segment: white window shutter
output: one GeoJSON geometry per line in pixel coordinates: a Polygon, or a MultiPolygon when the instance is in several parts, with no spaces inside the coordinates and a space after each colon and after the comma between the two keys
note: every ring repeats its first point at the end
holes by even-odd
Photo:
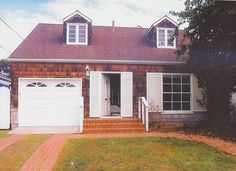
{"type": "Polygon", "coordinates": [[[155,112],[154,109],[158,107],[159,111],[162,111],[163,109],[163,79],[162,73],[147,73],[147,100],[150,106],[150,112],[155,112]],[[153,105],[155,106],[152,106],[153,105]]]}
{"type": "Polygon", "coordinates": [[[90,74],[90,107],[89,105],[90,111],[90,117],[101,117],[101,109],[102,103],[101,105],[102,100],[101,95],[101,72],[97,71],[91,71],[90,74]]]}
{"type": "Polygon", "coordinates": [[[121,116],[124,117],[132,117],[133,115],[133,76],[132,72],[122,72],[121,75],[121,116]]]}
{"type": "Polygon", "coordinates": [[[195,111],[206,111],[206,108],[200,106],[198,102],[198,99],[201,99],[202,95],[201,94],[200,88],[198,88],[198,82],[197,78],[193,75],[191,76],[192,82],[192,110],[195,111]]]}

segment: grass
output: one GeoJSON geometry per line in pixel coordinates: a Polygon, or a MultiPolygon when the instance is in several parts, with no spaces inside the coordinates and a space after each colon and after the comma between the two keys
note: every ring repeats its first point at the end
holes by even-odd
{"type": "Polygon", "coordinates": [[[53,170],[55,171],[90,170],[163,170],[192,170],[196,171],[211,170],[217,171],[226,170],[235,170],[236,166],[236,157],[235,157],[219,152],[212,147],[194,142],[173,139],[155,138],[112,138],[108,139],[72,139],[66,142],[66,143],[53,170]]]}
{"type": "Polygon", "coordinates": [[[24,138],[24,139],[8,147],[2,151],[0,153],[0,171],[16,171],[20,169],[20,168],[32,154],[42,142],[46,140],[49,136],[50,135],[31,135],[24,138]]]}
{"type": "Polygon", "coordinates": [[[0,139],[3,138],[10,136],[8,135],[10,134],[6,134],[10,131],[8,130],[6,130],[2,131],[1,129],[0,134],[0,139]]]}

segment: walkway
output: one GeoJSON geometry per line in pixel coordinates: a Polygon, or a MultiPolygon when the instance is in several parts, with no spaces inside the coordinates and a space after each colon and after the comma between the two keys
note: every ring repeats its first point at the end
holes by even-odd
{"type": "Polygon", "coordinates": [[[26,136],[23,135],[11,135],[11,136],[4,138],[0,139],[0,151],[4,150],[4,149],[13,144],[21,140],[26,136]]]}
{"type": "Polygon", "coordinates": [[[21,168],[20,171],[27,171],[31,170],[44,171],[51,171],[63,146],[68,137],[68,135],[63,135],[57,134],[59,135],[54,135],[43,143],[39,147],[33,154],[26,162],[21,168]]]}
{"type": "Polygon", "coordinates": [[[197,141],[197,142],[206,144],[216,148],[222,151],[232,155],[236,155],[236,143],[230,142],[215,138],[205,137],[207,136],[195,135],[186,134],[174,132],[167,133],[163,132],[153,132],[149,133],[142,133],[122,134],[80,134],[72,135],[69,137],[74,138],[101,138],[120,137],[152,137],[169,138],[173,138],[192,141],[197,141]]]}

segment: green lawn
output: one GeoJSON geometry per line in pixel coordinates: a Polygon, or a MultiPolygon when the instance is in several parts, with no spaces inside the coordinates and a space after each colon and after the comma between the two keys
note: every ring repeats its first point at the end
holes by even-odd
{"type": "Polygon", "coordinates": [[[236,166],[236,157],[231,156],[220,152],[211,147],[193,142],[172,139],[156,138],[113,138],[109,139],[72,139],[66,142],[66,143],[53,170],[55,171],[60,170],[64,171],[77,170],[158,170],[192,170],[196,171],[211,170],[217,171],[226,170],[235,170],[236,166]]]}
{"type": "Polygon", "coordinates": [[[0,139],[6,137],[10,135],[6,133],[10,132],[8,131],[10,130],[3,130],[5,131],[0,130],[0,139]]]}
{"type": "Polygon", "coordinates": [[[2,151],[0,153],[0,171],[18,171],[20,168],[32,154],[42,142],[44,142],[48,137],[49,139],[49,135],[31,135],[24,138],[24,139],[8,147],[2,151]]]}

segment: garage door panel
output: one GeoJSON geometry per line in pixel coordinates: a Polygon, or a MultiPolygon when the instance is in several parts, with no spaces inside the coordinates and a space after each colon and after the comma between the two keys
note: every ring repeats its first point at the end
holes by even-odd
{"type": "Polygon", "coordinates": [[[36,108],[34,107],[41,108],[52,108],[56,107],[60,108],[61,106],[61,108],[70,107],[79,107],[80,105],[81,104],[77,101],[73,100],[66,100],[66,101],[65,103],[62,99],[61,101],[56,100],[52,101],[54,100],[47,100],[49,99],[43,100],[36,100],[33,99],[29,100],[25,100],[23,105],[22,106],[23,110],[25,108],[29,109],[27,108],[36,108]],[[34,100],[34,103],[32,103],[32,100],[34,100]]]}
{"type": "Polygon", "coordinates": [[[31,80],[25,79],[27,80],[22,79],[24,80],[20,80],[19,101],[19,126],[78,126],[80,122],[81,114],[82,116],[81,110],[82,90],[82,84],[81,79],[70,81],[67,79],[51,79],[53,80],[47,79],[37,79],[31,80]],[[26,87],[33,82],[39,82],[44,84],[48,87],[26,87]],[[68,82],[73,83],[74,87],[54,87],[59,84],[64,86],[63,82],[68,82]]]}
{"type": "Polygon", "coordinates": [[[69,118],[46,118],[48,119],[38,118],[33,117],[31,118],[24,118],[23,122],[22,120],[22,125],[20,126],[26,126],[24,125],[31,126],[78,126],[79,124],[79,118],[77,118],[74,120],[73,121],[69,118]]]}

